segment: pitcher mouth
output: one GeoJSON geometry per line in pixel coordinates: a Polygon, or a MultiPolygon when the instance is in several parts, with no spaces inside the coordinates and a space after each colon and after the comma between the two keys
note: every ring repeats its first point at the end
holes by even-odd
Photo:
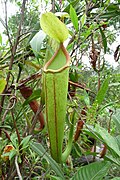
{"type": "Polygon", "coordinates": [[[45,65],[43,69],[44,72],[46,73],[50,72],[51,73],[56,73],[60,72],[65,69],[69,67],[70,61],[70,57],[66,49],[63,44],[64,43],[61,43],[59,48],[58,49],[52,57],[45,65]],[[61,49],[63,54],[64,54],[65,58],[65,64],[64,62],[62,67],[58,67],[58,69],[50,68],[48,67],[51,65],[58,54],[61,49]]]}

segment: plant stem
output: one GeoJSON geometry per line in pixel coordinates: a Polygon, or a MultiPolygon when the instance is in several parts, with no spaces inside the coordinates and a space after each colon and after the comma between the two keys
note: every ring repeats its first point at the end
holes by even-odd
{"type": "Polygon", "coordinates": [[[72,116],[71,119],[71,124],[70,128],[69,137],[68,143],[66,148],[62,155],[62,159],[61,157],[62,162],[65,162],[70,154],[72,147],[73,138],[74,126],[75,115],[75,111],[74,111],[71,116],[72,116]]]}

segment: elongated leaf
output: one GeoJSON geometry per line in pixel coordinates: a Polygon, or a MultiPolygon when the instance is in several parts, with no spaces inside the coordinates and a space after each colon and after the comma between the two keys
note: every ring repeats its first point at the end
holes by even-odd
{"type": "Polygon", "coordinates": [[[0,44],[2,44],[2,35],[0,33],[0,44]]]}
{"type": "Polygon", "coordinates": [[[64,175],[60,167],[50,156],[46,151],[42,145],[38,143],[33,142],[31,143],[30,144],[31,148],[41,157],[45,158],[50,164],[52,169],[55,171],[56,175],[57,175],[63,179],[64,180],[65,180],[64,175]]]}
{"type": "Polygon", "coordinates": [[[6,80],[2,78],[0,80],[0,95],[2,93],[6,85],[6,80]]]}
{"type": "Polygon", "coordinates": [[[118,142],[119,149],[120,151],[120,135],[119,135],[117,137],[116,135],[117,144],[118,142]]]}
{"type": "Polygon", "coordinates": [[[102,37],[102,41],[104,49],[104,53],[106,53],[107,45],[107,40],[105,35],[101,27],[98,28],[100,28],[100,32],[102,37]]]}
{"type": "Polygon", "coordinates": [[[95,101],[95,103],[96,101],[99,106],[103,101],[107,92],[109,83],[109,77],[106,79],[105,80],[102,85],[96,97],[95,101]]]}
{"type": "Polygon", "coordinates": [[[80,6],[80,1],[78,0],[74,0],[70,1],[70,2],[67,7],[66,6],[64,10],[63,8],[63,12],[65,12],[69,13],[71,4],[73,8],[76,8],[80,6]]]}
{"type": "Polygon", "coordinates": [[[90,105],[90,99],[88,94],[85,90],[84,93],[84,101],[87,107],[88,106],[90,105]]]}
{"type": "Polygon", "coordinates": [[[18,148],[18,142],[16,133],[13,133],[10,138],[11,141],[13,146],[16,148],[18,148]]]}
{"type": "Polygon", "coordinates": [[[120,180],[120,177],[116,177],[112,179],[110,180],[120,180]]]}
{"type": "Polygon", "coordinates": [[[120,166],[120,158],[117,158],[110,155],[108,156],[106,155],[104,159],[113,163],[119,166],[120,166]]]}
{"type": "Polygon", "coordinates": [[[36,57],[38,57],[38,55],[39,55],[42,43],[46,36],[46,35],[41,29],[39,32],[35,34],[35,35],[30,42],[30,44],[36,57]]]}
{"type": "Polygon", "coordinates": [[[118,86],[116,87],[120,86],[120,83],[118,82],[114,83],[109,84],[109,87],[118,86]]]}
{"type": "Polygon", "coordinates": [[[1,130],[3,128],[8,130],[12,130],[11,126],[5,125],[1,125],[0,128],[1,130]]]}
{"type": "Polygon", "coordinates": [[[76,174],[75,174],[71,180],[102,180],[105,175],[106,175],[108,170],[109,170],[110,166],[110,163],[105,161],[100,161],[102,162],[96,162],[80,168],[76,174]]]}
{"type": "Polygon", "coordinates": [[[50,12],[49,12],[42,14],[42,15],[40,19],[40,23],[41,27],[45,33],[51,37],[52,38],[58,41],[59,42],[64,42],[68,37],[69,32],[68,31],[67,27],[52,13],[50,12]]]}
{"type": "Polygon", "coordinates": [[[103,108],[99,109],[98,114],[100,114],[102,110],[103,111],[105,108],[115,105],[117,101],[113,102],[111,102],[101,107],[103,108]]]}
{"type": "Polygon", "coordinates": [[[86,22],[86,14],[83,14],[82,18],[81,16],[81,26],[83,27],[86,22]]]}
{"type": "Polygon", "coordinates": [[[95,127],[95,132],[100,138],[107,146],[110,150],[114,151],[119,157],[120,155],[120,153],[119,146],[118,146],[116,138],[115,138],[108,133],[105,129],[101,127],[97,124],[95,127]]]}
{"type": "Polygon", "coordinates": [[[62,180],[62,178],[55,176],[49,176],[53,179],[51,180],[62,180]]]}
{"type": "Polygon", "coordinates": [[[116,114],[114,115],[112,116],[114,117],[112,117],[115,123],[118,130],[120,131],[120,109],[118,109],[116,114]]]}
{"type": "Polygon", "coordinates": [[[74,145],[74,149],[77,155],[80,157],[82,154],[79,144],[75,142],[74,145]]]}
{"type": "Polygon", "coordinates": [[[70,17],[74,26],[74,27],[76,30],[77,32],[78,30],[78,17],[75,10],[72,6],[71,4],[70,9],[70,17]]]}
{"type": "Polygon", "coordinates": [[[30,142],[31,135],[28,136],[24,138],[23,139],[20,144],[21,146],[22,144],[22,148],[25,148],[28,144],[29,140],[30,142]]]}

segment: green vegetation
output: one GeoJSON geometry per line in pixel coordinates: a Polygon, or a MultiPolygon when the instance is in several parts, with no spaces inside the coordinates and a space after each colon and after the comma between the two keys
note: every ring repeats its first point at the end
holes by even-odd
{"type": "Polygon", "coordinates": [[[5,15],[5,21],[0,16],[0,23],[4,28],[4,32],[0,34],[0,179],[5,179],[9,180],[18,179],[28,179],[35,180],[39,179],[64,180],[99,180],[120,179],[120,60],[120,45],[118,41],[119,37],[120,17],[120,1],[116,0],[112,1],[108,0],[100,1],[74,0],[55,0],[38,2],[37,0],[27,1],[25,0],[21,1],[18,0],[14,1],[4,1],[5,15]],[[8,4],[14,2],[18,9],[15,15],[8,17],[8,4]],[[109,64],[105,57],[106,54],[111,55],[113,62],[116,67],[109,64]],[[89,59],[90,64],[85,66],[84,59],[89,59]],[[46,13],[40,14],[38,13],[43,11],[46,13]],[[3,40],[6,35],[7,41],[3,40]],[[116,45],[112,50],[113,43],[116,45]]]}

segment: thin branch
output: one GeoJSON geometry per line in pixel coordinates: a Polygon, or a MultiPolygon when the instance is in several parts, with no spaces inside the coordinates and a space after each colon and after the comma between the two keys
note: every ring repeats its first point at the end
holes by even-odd
{"type": "Polygon", "coordinates": [[[8,38],[11,48],[11,52],[12,50],[12,45],[13,47],[11,39],[8,28],[8,23],[7,10],[7,0],[5,2],[5,26],[7,33],[8,38]]]}
{"type": "Polygon", "coordinates": [[[34,74],[25,79],[20,81],[20,83],[17,88],[18,89],[22,86],[26,84],[28,82],[32,80],[34,80],[42,76],[41,72],[38,72],[34,74]]]}
{"type": "Polygon", "coordinates": [[[44,106],[40,106],[35,115],[33,119],[32,126],[30,129],[29,134],[32,134],[33,131],[37,122],[38,115],[41,113],[44,108],[44,106]]]}
{"type": "MultiPolygon", "coordinates": [[[[21,17],[17,33],[16,38],[16,40],[14,46],[12,48],[11,56],[10,60],[9,69],[6,80],[7,82],[6,86],[3,93],[7,93],[6,92],[8,85],[10,77],[10,72],[12,69],[13,64],[14,60],[14,57],[16,53],[17,47],[19,43],[21,28],[24,20],[24,16],[25,6],[27,0],[23,0],[21,11],[21,17]]],[[[5,100],[5,96],[3,96],[1,100],[0,112],[1,113],[2,112],[2,108],[1,107],[3,107],[4,101],[5,100]]]]}
{"type": "Polygon", "coordinates": [[[84,84],[74,83],[76,82],[69,81],[70,85],[74,85],[73,86],[81,88],[81,89],[85,89],[87,91],[91,92],[91,90],[87,88],[86,88],[84,84]]]}
{"type": "Polygon", "coordinates": [[[2,19],[1,17],[0,20],[1,23],[4,27],[6,30],[6,26],[5,23],[2,19]]]}
{"type": "Polygon", "coordinates": [[[19,179],[19,180],[23,180],[20,170],[20,169],[17,161],[18,157],[17,155],[15,158],[15,164],[17,172],[19,179]]]}

